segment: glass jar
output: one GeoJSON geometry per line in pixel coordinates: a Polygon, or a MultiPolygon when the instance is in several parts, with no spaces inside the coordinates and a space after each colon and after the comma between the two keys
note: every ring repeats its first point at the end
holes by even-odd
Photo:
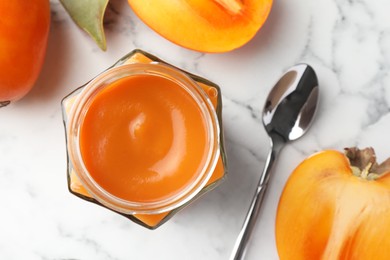
{"type": "MultiPolygon", "coordinates": [[[[63,99],[62,105],[67,143],[68,171],[67,170],[69,191],[79,197],[112,210],[148,228],[155,229],[171,217],[179,210],[204,193],[217,185],[225,177],[226,161],[223,143],[221,112],[221,94],[218,86],[200,77],[190,74],[172,66],[147,53],[140,50],[135,50],[120,60],[116,64],[73,92],[63,99]],[[109,190],[101,177],[97,178],[86,164],[87,158],[82,152],[88,148],[81,149],[83,141],[82,136],[83,126],[86,121],[86,117],[97,98],[108,90],[112,91],[114,85],[118,85],[120,81],[132,77],[157,77],[173,83],[188,95],[195,103],[202,119],[205,124],[205,138],[207,146],[202,154],[199,167],[191,173],[187,182],[161,197],[142,199],[131,199],[123,197],[114,189],[109,190]]],[[[124,188],[127,195],[127,187],[137,193],[147,192],[143,186],[136,187],[147,181],[142,180],[141,182],[128,183],[124,188]]],[[[166,186],[174,186],[175,179],[170,178],[170,182],[158,184],[152,188],[154,193],[159,184],[165,191],[166,186]]],[[[100,122],[95,123],[88,128],[94,129],[100,122]]],[[[115,175],[104,174],[115,179],[115,175]]],[[[142,173],[134,179],[142,178],[142,173]]],[[[180,179],[185,174],[180,172],[180,179]]],[[[95,151],[91,147],[93,155],[95,151]]]]}

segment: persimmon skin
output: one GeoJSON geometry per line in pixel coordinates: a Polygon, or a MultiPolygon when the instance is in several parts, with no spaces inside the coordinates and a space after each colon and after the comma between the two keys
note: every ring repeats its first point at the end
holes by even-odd
{"type": "Polygon", "coordinates": [[[272,5],[272,0],[177,0],[173,1],[159,0],[128,0],[129,4],[137,15],[150,27],[162,36],[180,46],[197,51],[211,53],[226,52],[240,47],[252,39],[265,22],[270,12],[272,5]]]}
{"type": "Polygon", "coordinates": [[[0,0],[0,102],[13,101],[20,99],[29,92],[35,83],[41,70],[44,61],[47,45],[50,23],[50,4],[49,0],[11,0],[13,1],[0,0]]]}
{"type": "Polygon", "coordinates": [[[381,177],[375,180],[368,180],[353,175],[350,166],[348,158],[342,153],[335,151],[323,151],[312,156],[302,162],[294,171],[288,180],[279,202],[276,219],[276,242],[279,256],[281,260],[310,260],[321,259],[325,260],[342,259],[346,260],[350,259],[359,260],[373,259],[378,260],[390,259],[390,175],[386,173],[381,177]]]}

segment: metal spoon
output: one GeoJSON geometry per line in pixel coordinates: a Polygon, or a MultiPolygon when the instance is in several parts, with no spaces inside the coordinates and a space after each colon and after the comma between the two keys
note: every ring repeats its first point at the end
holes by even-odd
{"type": "Polygon", "coordinates": [[[263,201],[270,175],[273,163],[284,145],[289,141],[295,140],[303,135],[309,127],[312,121],[318,102],[318,81],[314,71],[308,64],[299,64],[289,69],[276,84],[268,95],[263,112],[263,123],[271,142],[271,148],[269,153],[254,196],[242,228],[238,237],[231,256],[230,260],[237,260],[244,259],[246,246],[256,222],[263,201]]]}

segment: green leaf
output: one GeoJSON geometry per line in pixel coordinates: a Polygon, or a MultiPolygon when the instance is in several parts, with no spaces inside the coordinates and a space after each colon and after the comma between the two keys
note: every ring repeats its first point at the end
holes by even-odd
{"type": "Polygon", "coordinates": [[[61,3],[67,11],[76,24],[90,35],[102,50],[106,51],[106,41],[103,26],[103,19],[106,8],[109,0],[60,0],[61,3]]]}

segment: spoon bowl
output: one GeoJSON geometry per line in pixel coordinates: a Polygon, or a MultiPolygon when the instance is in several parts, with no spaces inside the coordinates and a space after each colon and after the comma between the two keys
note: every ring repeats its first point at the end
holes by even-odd
{"type": "Polygon", "coordinates": [[[272,136],[275,134],[280,135],[286,142],[298,139],[300,137],[306,132],[310,125],[314,116],[318,101],[318,83],[316,75],[313,69],[308,64],[299,64],[289,69],[275,85],[267,97],[263,111],[263,123],[268,135],[272,136]]]}
{"type": "Polygon", "coordinates": [[[259,214],[269,180],[272,167],[277,156],[283,147],[287,142],[295,140],[302,136],[309,128],[314,117],[318,102],[318,82],[317,77],[313,68],[306,64],[299,64],[290,68],[279,80],[272,89],[267,97],[263,111],[263,124],[271,142],[271,148],[269,153],[255,193],[240,233],[237,239],[230,260],[237,260],[244,259],[246,250],[246,246],[259,214]]]}

